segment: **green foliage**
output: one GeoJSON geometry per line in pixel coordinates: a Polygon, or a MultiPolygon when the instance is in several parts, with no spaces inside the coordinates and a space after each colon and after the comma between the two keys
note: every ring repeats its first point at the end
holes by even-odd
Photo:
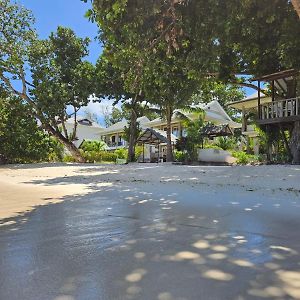
{"type": "Polygon", "coordinates": [[[35,40],[29,50],[29,60],[34,88],[31,86],[30,91],[39,111],[43,112],[43,117],[40,116],[42,120],[52,120],[57,116],[62,123],[67,117],[67,108],[72,107],[75,112],[79,108],[88,104],[88,97],[93,91],[93,75],[94,70],[92,65],[83,59],[88,53],[87,48],[90,40],[76,37],[75,33],[71,29],[58,27],[57,32],[50,35],[49,39],[45,40],[35,40]]]}
{"type": "Polygon", "coordinates": [[[118,155],[113,152],[103,151],[85,151],[87,152],[83,152],[82,154],[86,161],[87,162],[93,163],[94,162],[115,162],[118,157],[116,156],[118,155]]]}
{"type": "Polygon", "coordinates": [[[131,132],[131,119],[128,123],[128,128],[126,125],[124,128],[124,140],[128,142],[129,142],[130,138],[131,135],[134,134],[135,141],[138,137],[139,137],[142,132],[142,128],[141,130],[139,122],[136,122],[136,127],[134,133],[131,132]]]}
{"type": "Polygon", "coordinates": [[[97,152],[106,150],[107,146],[105,142],[103,141],[92,141],[84,140],[80,147],[84,152],[88,152],[95,151],[97,152]]]}
{"type": "Polygon", "coordinates": [[[174,157],[175,161],[179,162],[183,162],[187,160],[187,153],[186,153],[182,151],[175,150],[174,153],[174,157]]]}
{"type": "Polygon", "coordinates": [[[232,156],[236,158],[237,159],[236,163],[239,164],[243,165],[251,163],[258,162],[259,160],[257,156],[253,155],[246,154],[245,152],[241,151],[232,151],[232,156]]]}
{"type": "Polygon", "coordinates": [[[235,138],[227,137],[218,137],[216,140],[215,145],[224,150],[227,150],[234,149],[236,145],[236,141],[235,138]]]}
{"type": "Polygon", "coordinates": [[[120,149],[116,149],[114,153],[117,155],[117,158],[122,159],[127,159],[127,155],[128,153],[126,149],[124,148],[118,148],[120,149]]]}
{"type": "Polygon", "coordinates": [[[143,151],[143,146],[136,146],[135,149],[135,160],[137,161],[140,156],[142,155],[143,151]]]}
{"type": "Polygon", "coordinates": [[[4,87],[7,92],[27,103],[33,116],[41,122],[43,128],[62,142],[78,161],[82,161],[79,151],[71,143],[76,136],[76,126],[68,133],[63,123],[68,119],[67,108],[73,108],[75,115],[80,108],[88,103],[88,98],[94,91],[94,66],[83,59],[88,55],[89,40],[78,38],[71,29],[60,27],[45,40],[38,40],[34,25],[34,19],[30,11],[20,5],[8,0],[0,0],[0,7],[0,85],[4,87]],[[63,128],[63,135],[60,131],[58,124],[63,128]]]}
{"type": "Polygon", "coordinates": [[[72,162],[76,162],[75,158],[71,155],[66,155],[64,156],[62,161],[67,163],[72,162]]]}
{"type": "Polygon", "coordinates": [[[214,144],[204,144],[203,149],[211,149],[222,150],[224,149],[219,146],[214,144]]]}
{"type": "Polygon", "coordinates": [[[198,160],[197,159],[197,148],[199,148],[202,143],[203,139],[201,135],[201,130],[204,124],[204,114],[205,113],[202,112],[198,113],[198,118],[194,121],[186,120],[183,122],[186,132],[186,137],[183,137],[177,141],[176,145],[176,149],[180,151],[187,152],[187,158],[192,161],[198,160]]]}
{"type": "Polygon", "coordinates": [[[11,163],[21,163],[38,162],[46,160],[51,150],[51,142],[48,135],[43,132],[38,126],[35,119],[30,114],[30,110],[27,105],[20,103],[19,99],[0,99],[0,153],[4,161],[11,163]]]}
{"type": "Polygon", "coordinates": [[[48,158],[47,160],[51,162],[58,162],[63,161],[64,155],[64,147],[56,138],[52,137],[50,137],[50,147],[49,151],[48,158]]]}
{"type": "Polygon", "coordinates": [[[226,84],[215,79],[208,79],[201,81],[198,90],[192,97],[192,102],[195,104],[204,103],[208,103],[216,99],[231,117],[236,115],[235,109],[228,108],[227,104],[231,102],[242,100],[246,96],[240,86],[230,84],[226,84]]]}

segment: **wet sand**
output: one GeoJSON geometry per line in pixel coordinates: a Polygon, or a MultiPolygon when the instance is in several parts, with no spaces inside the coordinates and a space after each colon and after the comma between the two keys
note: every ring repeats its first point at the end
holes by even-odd
{"type": "Polygon", "coordinates": [[[102,299],[205,299],[239,300],[252,299],[300,299],[300,166],[216,167],[137,164],[120,166],[108,165],[54,165],[39,164],[35,165],[0,167],[0,299],[49,299],[53,300],[102,299]]]}

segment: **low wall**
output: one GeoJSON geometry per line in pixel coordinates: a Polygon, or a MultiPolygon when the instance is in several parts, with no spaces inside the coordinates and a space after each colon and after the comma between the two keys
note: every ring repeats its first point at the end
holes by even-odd
{"type": "Polygon", "coordinates": [[[236,162],[236,158],[233,157],[230,152],[224,150],[212,149],[198,149],[198,161],[206,162],[223,163],[227,163],[231,164],[236,162]]]}

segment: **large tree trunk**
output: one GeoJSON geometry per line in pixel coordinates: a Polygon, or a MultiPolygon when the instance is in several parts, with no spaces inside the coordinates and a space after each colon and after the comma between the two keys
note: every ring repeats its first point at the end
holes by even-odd
{"type": "Polygon", "coordinates": [[[293,158],[292,163],[295,164],[300,164],[300,121],[298,121],[294,123],[294,127],[292,131],[292,134],[290,140],[290,147],[293,158]]]}
{"type": "Polygon", "coordinates": [[[171,133],[171,121],[173,112],[171,107],[169,106],[167,106],[166,110],[167,128],[167,148],[166,161],[169,162],[173,162],[173,152],[172,148],[171,133]]]}
{"type": "Polygon", "coordinates": [[[59,132],[55,130],[52,126],[48,125],[44,125],[44,127],[48,132],[51,135],[58,139],[67,149],[76,161],[76,162],[83,163],[85,162],[85,160],[77,147],[59,132]]]}
{"type": "Polygon", "coordinates": [[[294,8],[296,11],[300,19],[300,0],[293,0],[291,1],[294,7],[294,8]]]}
{"type": "Polygon", "coordinates": [[[129,140],[128,151],[128,155],[127,162],[134,162],[135,160],[135,149],[137,132],[137,114],[134,108],[132,108],[131,111],[131,115],[129,131],[129,140]]]}

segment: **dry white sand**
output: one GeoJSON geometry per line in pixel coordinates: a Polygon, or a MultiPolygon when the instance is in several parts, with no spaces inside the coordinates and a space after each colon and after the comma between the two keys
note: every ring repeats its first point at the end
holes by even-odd
{"type": "Polygon", "coordinates": [[[140,182],[156,182],[159,190],[159,184],[179,182],[178,189],[185,185],[210,185],[220,189],[225,186],[237,186],[249,190],[264,190],[273,193],[280,192],[288,198],[288,193],[300,194],[300,166],[239,166],[227,167],[205,166],[181,166],[164,163],[165,164],[134,164],[118,166],[112,165],[54,164],[9,165],[0,167],[0,219],[10,218],[24,213],[33,209],[38,206],[63,201],[66,196],[85,195],[92,191],[101,190],[101,186],[113,185],[119,182],[124,182],[128,185],[134,187],[140,182]]]}

